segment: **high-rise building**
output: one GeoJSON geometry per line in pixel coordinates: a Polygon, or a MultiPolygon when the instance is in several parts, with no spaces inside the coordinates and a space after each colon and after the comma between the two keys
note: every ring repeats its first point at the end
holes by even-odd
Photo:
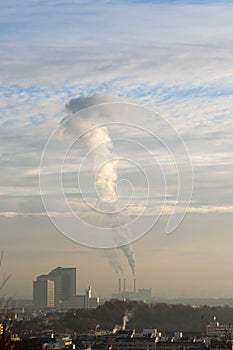
{"type": "Polygon", "coordinates": [[[48,274],[49,278],[55,282],[55,305],[58,309],[60,304],[63,301],[69,300],[71,297],[76,295],[76,268],[66,268],[58,267],[54,269],[48,274]]]}
{"type": "Polygon", "coordinates": [[[37,276],[37,280],[33,282],[33,295],[34,305],[37,307],[54,307],[60,309],[61,302],[69,300],[72,297],[76,295],[76,268],[67,268],[57,267],[50,272],[46,275],[37,276]],[[51,305],[53,306],[48,306],[48,304],[51,305]]]}
{"type": "Polygon", "coordinates": [[[55,297],[54,299],[55,293],[55,285],[54,281],[49,279],[47,275],[42,275],[38,276],[36,281],[33,282],[33,302],[35,307],[42,308],[54,308],[55,306],[55,297]]]}

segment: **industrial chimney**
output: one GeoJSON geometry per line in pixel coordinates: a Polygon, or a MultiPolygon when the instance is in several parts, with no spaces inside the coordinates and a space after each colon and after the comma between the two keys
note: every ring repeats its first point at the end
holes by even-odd
{"type": "Polygon", "coordinates": [[[121,278],[119,278],[119,289],[118,290],[120,295],[121,291],[121,278]]]}
{"type": "Polygon", "coordinates": [[[133,291],[136,295],[136,279],[135,277],[133,282],[134,284],[133,283],[134,286],[133,291]]]}
{"type": "Polygon", "coordinates": [[[125,293],[126,289],[126,281],[124,277],[123,282],[123,290],[125,293]]]}

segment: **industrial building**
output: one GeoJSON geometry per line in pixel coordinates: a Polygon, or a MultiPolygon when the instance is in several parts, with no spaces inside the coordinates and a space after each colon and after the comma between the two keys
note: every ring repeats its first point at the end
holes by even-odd
{"type": "Polygon", "coordinates": [[[83,295],[77,295],[72,297],[68,300],[62,303],[61,307],[63,311],[65,311],[71,309],[85,309],[96,308],[100,303],[100,298],[98,297],[92,297],[92,291],[90,286],[89,286],[83,295]]]}
{"type": "Polygon", "coordinates": [[[139,289],[137,290],[136,284],[136,280],[134,277],[133,282],[133,290],[129,291],[126,286],[126,280],[127,279],[123,278],[123,284],[121,278],[119,278],[118,283],[118,292],[112,294],[112,298],[120,299],[121,300],[125,299],[130,300],[142,300],[146,302],[151,302],[155,299],[152,296],[151,289],[139,289]]]}

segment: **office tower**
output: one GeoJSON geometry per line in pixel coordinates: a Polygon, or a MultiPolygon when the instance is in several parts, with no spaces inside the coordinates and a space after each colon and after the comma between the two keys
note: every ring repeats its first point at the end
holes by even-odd
{"type": "Polygon", "coordinates": [[[48,274],[48,275],[50,279],[54,281],[55,285],[55,304],[56,308],[60,308],[60,303],[63,301],[69,300],[71,297],[76,295],[76,268],[66,268],[58,267],[54,269],[48,274]]]}
{"type": "Polygon", "coordinates": [[[50,272],[46,275],[37,276],[37,280],[33,282],[33,294],[34,306],[42,308],[50,307],[54,307],[60,309],[62,302],[68,300],[72,297],[76,295],[76,268],[67,268],[57,267],[50,272]]]}
{"type": "Polygon", "coordinates": [[[35,307],[42,308],[54,308],[55,306],[55,297],[54,299],[55,291],[55,285],[54,281],[49,279],[47,275],[42,275],[38,276],[36,281],[33,282],[33,303],[35,307]]]}

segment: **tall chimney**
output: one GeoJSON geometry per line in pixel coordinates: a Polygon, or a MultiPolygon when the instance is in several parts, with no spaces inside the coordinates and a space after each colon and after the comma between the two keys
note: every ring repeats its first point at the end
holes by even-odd
{"type": "Polygon", "coordinates": [[[119,278],[119,289],[118,290],[120,295],[121,291],[121,278],[119,278]]]}
{"type": "Polygon", "coordinates": [[[133,283],[134,281],[134,290],[133,290],[135,294],[136,292],[136,279],[135,277],[133,283]]]}
{"type": "Polygon", "coordinates": [[[126,281],[124,277],[123,282],[123,290],[125,293],[126,289],[126,281]]]}

